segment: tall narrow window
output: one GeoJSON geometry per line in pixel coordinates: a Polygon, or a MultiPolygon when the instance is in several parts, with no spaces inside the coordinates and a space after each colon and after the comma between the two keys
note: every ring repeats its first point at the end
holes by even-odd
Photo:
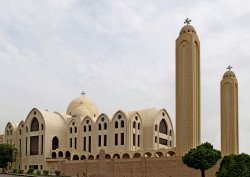
{"type": "Polygon", "coordinates": [[[39,131],[39,123],[36,117],[34,117],[31,124],[31,132],[35,131],[39,131]]]}
{"type": "Polygon", "coordinates": [[[138,135],[138,144],[137,144],[139,148],[140,146],[140,135],[138,135]]]}
{"type": "Polygon", "coordinates": [[[172,130],[170,130],[169,135],[172,136],[172,130]]]}
{"type": "Polygon", "coordinates": [[[33,136],[31,137],[30,138],[30,155],[38,155],[39,136],[33,136]]]}
{"type": "Polygon", "coordinates": [[[101,135],[99,135],[98,138],[98,145],[100,148],[101,144],[101,135]]]}
{"type": "Polygon", "coordinates": [[[107,146],[107,135],[104,135],[104,146],[107,146]]]}
{"type": "Polygon", "coordinates": [[[118,145],[118,134],[115,134],[115,145],[118,145]]]}
{"type": "Polygon", "coordinates": [[[158,131],[158,128],[156,123],[155,127],[155,131],[158,131]]]}
{"type": "Polygon", "coordinates": [[[119,122],[115,121],[115,128],[118,128],[118,123],[119,122]]]}
{"type": "Polygon", "coordinates": [[[140,123],[138,123],[138,130],[140,130],[140,123]]]}
{"type": "Polygon", "coordinates": [[[75,136],[75,149],[77,149],[77,138],[75,136]]]}
{"type": "Polygon", "coordinates": [[[107,128],[107,123],[105,121],[104,126],[104,130],[108,129],[107,128]]]}
{"type": "Polygon", "coordinates": [[[86,132],[86,126],[84,124],[83,131],[86,132]]]}
{"type": "Polygon", "coordinates": [[[121,145],[124,145],[124,133],[121,133],[121,145]]]}
{"type": "Polygon", "coordinates": [[[135,146],[135,141],[136,143],[135,136],[137,135],[133,134],[133,146],[135,146]]]}
{"type": "Polygon", "coordinates": [[[136,128],[136,122],[134,120],[133,124],[133,128],[136,128]]]}
{"type": "Polygon", "coordinates": [[[72,148],[72,138],[70,138],[70,148],[72,148]]]}
{"type": "Polygon", "coordinates": [[[86,137],[84,137],[83,142],[83,150],[86,151],[86,137]]]}
{"type": "Polygon", "coordinates": [[[52,150],[54,150],[58,149],[59,145],[59,142],[57,137],[55,137],[57,136],[53,137],[52,142],[52,150]]]}
{"type": "Polygon", "coordinates": [[[172,144],[171,141],[169,141],[169,145],[171,148],[172,144]]]}
{"type": "Polygon", "coordinates": [[[124,120],[121,120],[121,126],[123,129],[124,125],[124,120]]]}
{"type": "Polygon", "coordinates": [[[77,127],[73,128],[75,129],[75,133],[77,133],[77,127]]]}
{"type": "Polygon", "coordinates": [[[21,153],[22,147],[21,149],[22,143],[21,139],[19,139],[19,156],[21,156],[22,152],[21,153]]]}
{"type": "Polygon", "coordinates": [[[27,157],[27,148],[28,142],[28,138],[26,136],[26,152],[25,153],[27,157]]]}
{"type": "Polygon", "coordinates": [[[168,134],[167,125],[164,119],[162,119],[160,123],[160,127],[159,132],[167,135],[168,134]]]}
{"type": "Polygon", "coordinates": [[[91,125],[89,125],[89,132],[91,132],[91,125]]]}
{"type": "Polygon", "coordinates": [[[70,134],[72,134],[72,127],[70,127],[70,134]]]}
{"type": "Polygon", "coordinates": [[[89,136],[89,152],[91,152],[91,136],[89,136]]]}
{"type": "Polygon", "coordinates": [[[98,126],[98,130],[101,130],[101,124],[99,122],[98,126]]]}
{"type": "Polygon", "coordinates": [[[41,135],[41,155],[43,155],[43,135],[41,135]]]}
{"type": "Polygon", "coordinates": [[[157,139],[158,140],[157,136],[156,135],[155,138],[155,143],[158,143],[157,139]]]}

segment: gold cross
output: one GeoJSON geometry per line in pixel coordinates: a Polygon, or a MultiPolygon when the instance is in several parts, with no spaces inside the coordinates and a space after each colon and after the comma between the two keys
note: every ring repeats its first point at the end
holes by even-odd
{"type": "Polygon", "coordinates": [[[228,69],[230,71],[232,68],[233,67],[229,65],[226,69],[228,69]]]}
{"type": "Polygon", "coordinates": [[[189,25],[191,21],[189,18],[186,18],[184,22],[184,24],[185,24],[189,25]]]}

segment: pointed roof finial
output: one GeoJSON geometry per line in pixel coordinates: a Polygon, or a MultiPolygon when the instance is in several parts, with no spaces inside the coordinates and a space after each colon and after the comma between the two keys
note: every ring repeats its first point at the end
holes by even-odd
{"type": "Polygon", "coordinates": [[[228,69],[230,71],[232,68],[233,67],[229,65],[226,69],[228,69]]]}
{"type": "Polygon", "coordinates": [[[186,18],[184,22],[184,24],[189,25],[191,21],[191,19],[187,18],[186,18]]]}
{"type": "Polygon", "coordinates": [[[86,93],[83,91],[82,90],[81,95],[84,97],[86,93]]]}

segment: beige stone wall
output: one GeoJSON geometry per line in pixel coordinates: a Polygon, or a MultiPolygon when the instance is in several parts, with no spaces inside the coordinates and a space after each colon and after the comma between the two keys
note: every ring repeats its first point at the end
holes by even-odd
{"type": "MultiPolygon", "coordinates": [[[[69,161],[65,160],[58,164],[58,169],[65,175],[76,176],[77,173],[81,175],[87,171],[89,176],[95,176],[106,174],[103,176],[110,177],[169,177],[200,177],[201,173],[199,170],[195,170],[186,166],[182,163],[181,157],[167,157],[165,158],[141,158],[127,159],[93,160],[73,161],[69,161]]],[[[219,162],[215,167],[207,171],[206,172],[206,177],[215,177],[215,174],[219,167],[219,162]]]]}

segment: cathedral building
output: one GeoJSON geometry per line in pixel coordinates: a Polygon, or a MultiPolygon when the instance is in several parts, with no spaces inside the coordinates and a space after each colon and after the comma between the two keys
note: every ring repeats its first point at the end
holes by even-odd
{"type": "Polygon", "coordinates": [[[167,155],[172,157],[175,153],[174,136],[174,131],[170,117],[165,109],[157,109],[153,108],[149,109],[126,112],[119,110],[113,115],[108,115],[104,113],[99,114],[98,109],[92,101],[84,96],[82,96],[73,100],[68,106],[66,114],[41,110],[35,108],[31,110],[26,119],[18,124],[16,123],[8,123],[5,130],[6,143],[15,145],[19,152],[15,167],[19,169],[26,169],[31,168],[43,170],[44,169],[50,169],[58,161],[63,159],[72,160],[82,160],[86,159],[91,160],[98,159],[100,150],[105,150],[107,159],[114,158],[118,159],[131,158],[149,157],[153,156],[158,157],[167,155]]]}
{"type": "MultiPolygon", "coordinates": [[[[4,136],[5,143],[12,144],[18,149],[19,153],[16,162],[11,166],[14,168],[27,170],[31,168],[42,170],[49,170],[53,173],[60,163],[72,162],[80,161],[82,163],[86,161],[86,169],[88,161],[94,161],[100,158],[109,159],[116,159],[161,158],[172,156],[181,157],[191,149],[201,144],[200,89],[200,44],[198,36],[193,26],[189,25],[190,20],[186,19],[186,25],[182,28],[176,41],[176,131],[175,131],[170,117],[166,109],[160,109],[152,108],[127,112],[119,110],[112,115],[102,113],[100,114],[96,105],[82,93],[82,96],[75,99],[69,104],[65,114],[57,112],[51,112],[34,108],[30,111],[25,120],[18,123],[9,122],[6,126],[4,136]],[[105,152],[105,155],[100,156],[101,152],[105,152]]],[[[238,83],[235,74],[231,71],[229,66],[229,70],[224,74],[221,83],[221,150],[224,155],[233,153],[238,154],[239,150],[238,137],[238,83]]],[[[109,172],[114,174],[114,161],[109,161],[109,172]]],[[[146,172],[146,161],[137,162],[145,167],[138,169],[146,172]]],[[[152,162],[152,165],[159,163],[158,167],[164,161],[152,162]]],[[[122,164],[120,170],[125,169],[126,165],[122,164]]],[[[97,165],[103,164],[107,162],[100,163],[96,161],[97,165]]],[[[94,165],[92,169],[94,173],[96,169],[94,165]]],[[[82,168],[81,163],[78,168],[82,168]]],[[[176,165],[175,161],[172,165],[176,165]]]]}

